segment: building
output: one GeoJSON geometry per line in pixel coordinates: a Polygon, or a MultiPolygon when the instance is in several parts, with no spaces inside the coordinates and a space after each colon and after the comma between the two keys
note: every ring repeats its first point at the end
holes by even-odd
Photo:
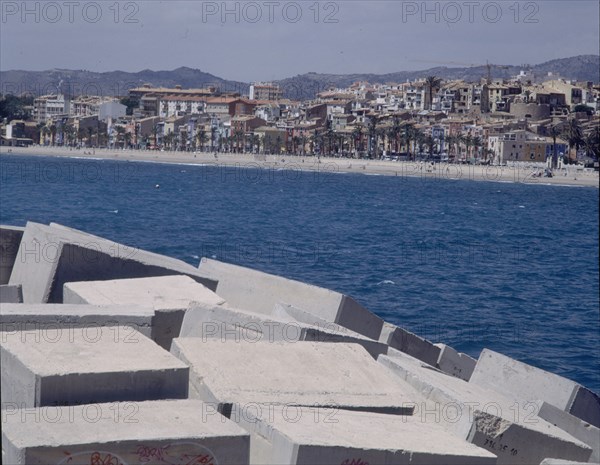
{"type": "Polygon", "coordinates": [[[69,102],[64,95],[46,95],[34,99],[33,116],[37,124],[45,124],[49,121],[57,117],[69,114],[69,102]]]}
{"type": "Polygon", "coordinates": [[[254,83],[250,86],[249,95],[250,100],[266,100],[270,101],[277,100],[283,98],[283,92],[279,86],[275,84],[271,83],[262,83],[254,83]]]}
{"type": "MultiPolygon", "coordinates": [[[[554,144],[552,138],[541,136],[525,130],[519,130],[497,135],[490,136],[488,140],[488,148],[494,153],[493,159],[494,164],[504,164],[507,162],[529,162],[544,163],[554,154],[554,144]]],[[[557,139],[556,152],[559,157],[568,154],[568,144],[561,139],[557,139]]]]}

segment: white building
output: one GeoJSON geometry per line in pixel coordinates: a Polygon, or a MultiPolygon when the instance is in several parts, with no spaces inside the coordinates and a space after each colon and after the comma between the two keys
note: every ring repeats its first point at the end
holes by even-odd
{"type": "Polygon", "coordinates": [[[39,124],[45,124],[50,120],[61,115],[68,115],[69,111],[69,103],[64,95],[46,95],[34,99],[34,107],[33,114],[35,121],[39,124]]]}

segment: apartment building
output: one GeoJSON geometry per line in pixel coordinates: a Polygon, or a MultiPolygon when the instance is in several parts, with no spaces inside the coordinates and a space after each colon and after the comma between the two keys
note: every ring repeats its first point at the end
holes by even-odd
{"type": "Polygon", "coordinates": [[[33,116],[37,124],[45,124],[49,121],[59,116],[69,114],[69,102],[64,95],[47,95],[35,98],[34,100],[33,109],[33,116]]]}

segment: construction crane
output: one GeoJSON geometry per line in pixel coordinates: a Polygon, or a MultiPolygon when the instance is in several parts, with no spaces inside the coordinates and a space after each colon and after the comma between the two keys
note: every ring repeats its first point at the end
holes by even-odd
{"type": "Polygon", "coordinates": [[[485,66],[487,69],[487,80],[488,84],[491,83],[491,68],[504,69],[510,69],[510,66],[504,65],[491,64],[487,60],[485,64],[463,63],[462,62],[450,61],[445,62],[441,61],[419,60],[410,60],[416,62],[428,63],[450,65],[455,65],[469,67],[481,67],[485,66]]]}

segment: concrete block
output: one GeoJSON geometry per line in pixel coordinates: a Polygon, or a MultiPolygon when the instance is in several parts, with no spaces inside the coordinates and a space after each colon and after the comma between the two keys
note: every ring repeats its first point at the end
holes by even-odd
{"type": "Polygon", "coordinates": [[[91,281],[66,283],[64,287],[64,303],[83,303],[95,305],[142,305],[153,309],[155,313],[152,325],[152,339],[168,351],[173,338],[179,336],[182,321],[186,310],[191,302],[200,302],[215,305],[222,305],[225,301],[213,292],[191,278],[183,275],[145,278],[124,279],[105,281],[91,281]]]}
{"type": "Polygon", "coordinates": [[[24,231],[23,227],[0,225],[0,285],[7,284],[9,280],[24,231]]]}
{"type": "Polygon", "coordinates": [[[246,409],[235,404],[230,418],[252,433],[251,448],[254,457],[260,457],[260,464],[334,465],[345,464],[421,464],[436,465],[496,464],[496,456],[450,434],[439,425],[422,423],[419,418],[332,409],[328,410],[307,407],[255,406],[246,409]]]}
{"type": "Polygon", "coordinates": [[[418,336],[404,329],[389,323],[385,322],[379,337],[379,341],[384,343],[393,348],[410,355],[432,366],[436,366],[438,360],[441,352],[440,348],[429,341],[418,336]]]}
{"type": "Polygon", "coordinates": [[[541,402],[539,407],[538,416],[543,419],[565,431],[572,436],[586,444],[592,448],[592,454],[589,460],[596,463],[600,462],[600,429],[593,426],[568,413],[561,410],[546,402],[541,402]]]}
{"type": "Polygon", "coordinates": [[[92,334],[92,328],[107,326],[122,326],[124,332],[131,328],[150,338],[152,334],[152,329],[155,312],[151,308],[134,305],[123,306],[117,305],[100,306],[90,305],[50,304],[5,304],[0,307],[0,331],[10,332],[40,330],[46,331],[45,337],[52,340],[71,331],[79,330],[83,327],[89,327],[88,332],[92,334]]]}
{"type": "Polygon", "coordinates": [[[337,342],[356,343],[364,347],[375,360],[379,354],[387,352],[387,346],[344,328],[344,332],[298,322],[291,319],[283,319],[228,307],[193,303],[185,313],[180,334],[181,337],[201,337],[205,340],[209,338],[238,341],[243,340],[251,342],[266,341],[296,342],[300,341],[327,342],[333,343],[337,342]]]}
{"type": "Polygon", "coordinates": [[[55,225],[49,226],[28,222],[26,226],[10,278],[9,284],[23,284],[24,303],[62,303],[63,284],[70,282],[134,278],[181,274],[189,276],[212,290],[216,289],[216,283],[201,276],[194,267],[181,261],[120,244],[75,230],[55,225]]]}
{"type": "Polygon", "coordinates": [[[436,366],[442,371],[455,377],[468,381],[470,378],[476,364],[476,360],[464,353],[460,353],[451,347],[444,344],[439,343],[434,345],[440,348],[440,352],[436,366]]]}
{"type": "Polygon", "coordinates": [[[571,380],[516,360],[485,348],[481,353],[469,382],[483,386],[489,387],[509,397],[519,401],[529,401],[542,400],[583,420],[595,426],[600,428],[600,397],[586,388],[571,380]]]}
{"type": "Polygon", "coordinates": [[[22,285],[0,285],[0,303],[5,303],[10,304],[21,303],[23,302],[22,285]]]}
{"type": "Polygon", "coordinates": [[[327,321],[336,323],[373,339],[377,339],[381,331],[383,321],[350,297],[327,289],[254,270],[209,259],[203,258],[199,267],[200,275],[219,282],[216,292],[228,301],[231,306],[259,313],[265,313],[270,314],[277,303],[285,303],[298,307],[327,321]]]}
{"type": "Polygon", "coordinates": [[[3,412],[2,435],[3,463],[36,465],[59,464],[80,465],[99,464],[111,465],[142,464],[228,464],[243,465],[249,463],[249,435],[238,426],[218,415],[205,415],[207,408],[201,401],[187,399],[138,402],[111,403],[69,407],[50,407],[3,412]]]}
{"type": "Polygon", "coordinates": [[[190,366],[190,395],[206,401],[219,403],[221,411],[226,414],[233,404],[268,403],[275,405],[317,405],[404,415],[412,412],[402,404],[411,400],[398,382],[371,358],[364,348],[356,344],[338,343],[334,344],[307,342],[288,343],[278,342],[264,342],[204,340],[197,338],[178,338],[173,341],[171,352],[190,366]]]}
{"type": "Polygon", "coordinates": [[[539,464],[542,465],[591,465],[589,464],[595,465],[593,464],[598,465],[598,463],[596,462],[577,462],[566,460],[557,459],[551,458],[546,458],[539,464]]]}
{"type": "Polygon", "coordinates": [[[420,392],[423,397],[421,404],[416,406],[414,415],[419,416],[422,422],[440,424],[457,436],[498,455],[498,464],[525,465],[539,463],[545,458],[549,456],[573,460],[588,460],[592,451],[588,446],[567,433],[536,416],[536,405],[529,403],[521,404],[496,392],[451,376],[399,351],[394,351],[393,356],[380,355],[378,361],[420,392]]]}
{"type": "Polygon", "coordinates": [[[68,333],[60,332],[56,334],[41,330],[1,333],[3,340],[0,346],[2,364],[1,369],[2,407],[17,406],[21,408],[68,405],[118,401],[136,401],[175,398],[186,398],[188,393],[189,371],[187,366],[140,333],[131,328],[113,327],[86,327],[68,333]]]}

